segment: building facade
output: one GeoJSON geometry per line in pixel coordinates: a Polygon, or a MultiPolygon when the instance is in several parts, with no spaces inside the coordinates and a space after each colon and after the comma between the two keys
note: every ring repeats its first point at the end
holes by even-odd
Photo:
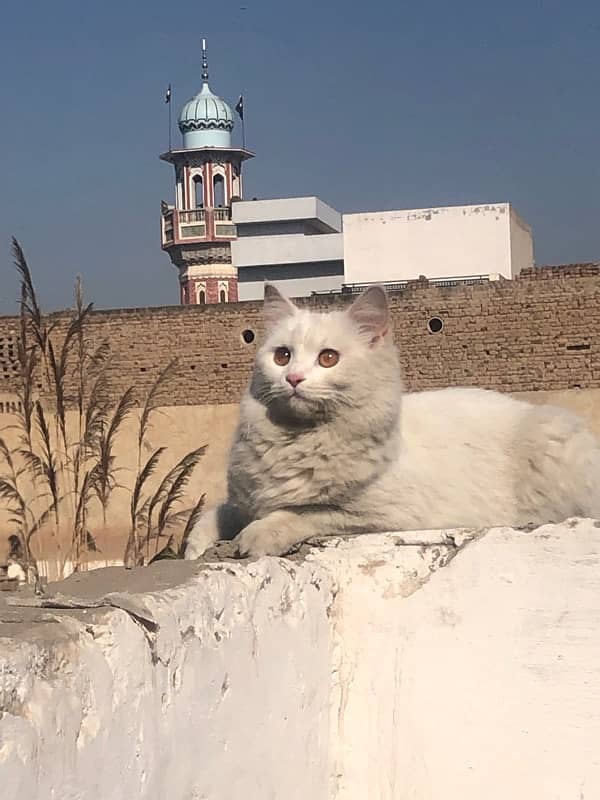
{"type": "Polygon", "coordinates": [[[371,283],[398,284],[424,277],[431,281],[451,281],[511,279],[534,266],[533,238],[531,229],[508,203],[346,214],[342,215],[315,197],[235,203],[232,214],[239,238],[232,244],[232,260],[238,271],[240,300],[261,299],[265,280],[273,282],[289,296],[306,296],[313,293],[349,290],[371,283]]]}
{"type": "Polygon", "coordinates": [[[424,276],[430,279],[444,279],[500,276],[509,279],[516,277],[522,270],[532,268],[534,261],[532,231],[509,203],[490,204],[347,214],[343,216],[344,239],[344,283],[357,284],[372,282],[400,282],[424,276]]]}
{"type": "Polygon", "coordinates": [[[304,296],[316,291],[340,291],[344,278],[342,219],[339,213],[316,197],[302,197],[238,202],[233,205],[232,213],[238,237],[232,244],[232,260],[238,272],[239,300],[261,299],[265,280],[276,283],[288,296],[304,296]]]}

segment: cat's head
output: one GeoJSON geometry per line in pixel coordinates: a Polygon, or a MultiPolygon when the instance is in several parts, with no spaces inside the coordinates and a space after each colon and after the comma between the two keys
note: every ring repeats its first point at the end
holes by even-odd
{"type": "Polygon", "coordinates": [[[266,284],[264,301],[265,340],[257,354],[251,389],[252,395],[277,416],[300,422],[318,422],[336,415],[346,409],[362,409],[369,415],[369,402],[379,386],[393,384],[398,387],[400,380],[395,350],[389,336],[390,317],[386,293],[379,285],[366,289],[347,310],[322,313],[299,308],[282,295],[273,285],[266,284]]]}

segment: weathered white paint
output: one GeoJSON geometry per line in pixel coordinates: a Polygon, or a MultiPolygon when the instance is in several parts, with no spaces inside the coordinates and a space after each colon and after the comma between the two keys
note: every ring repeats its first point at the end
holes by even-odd
{"type": "Polygon", "coordinates": [[[437,278],[497,274],[510,278],[515,277],[524,267],[533,267],[533,242],[531,230],[518,216],[508,202],[488,205],[464,206],[351,214],[343,215],[345,283],[388,282],[415,279],[422,275],[428,278],[437,278]]]}
{"type": "Polygon", "coordinates": [[[334,789],[331,796],[337,800],[439,800],[443,798],[501,800],[596,800],[600,793],[600,530],[590,520],[540,528],[534,533],[495,528],[463,548],[456,556],[440,537],[438,547],[408,548],[396,546],[394,534],[376,540],[368,536],[318,555],[338,581],[333,620],[336,642],[334,668],[334,715],[332,732],[334,789]]]}
{"type": "MultiPolygon", "coordinates": [[[[292,566],[274,559],[255,564],[221,564],[188,570],[184,564],[162,565],[147,576],[113,570],[123,586],[145,579],[145,593],[111,597],[111,602],[131,610],[45,611],[27,626],[0,623],[0,783],[2,800],[131,800],[136,797],[154,800],[238,800],[287,798],[325,800],[328,796],[328,772],[330,628],[326,610],[332,599],[326,577],[307,564],[292,566]],[[164,577],[176,574],[174,583],[164,577]]],[[[102,578],[102,570],[65,582],[64,592],[98,596],[87,588],[102,578]]],[[[0,619],[7,620],[8,612],[0,608],[0,619]]]]}
{"type": "Polygon", "coordinates": [[[262,559],[256,562],[168,563],[147,570],[95,572],[61,584],[62,595],[75,594],[85,603],[101,596],[117,608],[29,611],[30,624],[15,624],[22,610],[0,609],[0,649],[0,780],[3,800],[66,797],[89,800],[141,797],[151,800],[260,800],[283,797],[340,800],[438,800],[444,798],[500,800],[596,800],[600,789],[600,526],[584,519],[524,532],[511,530],[394,533],[325,540],[298,560],[262,559]]]}

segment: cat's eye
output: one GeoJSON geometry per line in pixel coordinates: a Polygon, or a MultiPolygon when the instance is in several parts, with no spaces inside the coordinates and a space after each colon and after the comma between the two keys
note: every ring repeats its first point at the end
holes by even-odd
{"type": "Polygon", "coordinates": [[[275,363],[279,366],[286,366],[289,362],[291,358],[291,353],[289,348],[281,346],[275,349],[273,358],[275,363]]]}
{"type": "Polygon", "coordinates": [[[335,366],[339,361],[340,356],[336,350],[330,349],[323,349],[319,354],[318,358],[318,362],[321,367],[327,368],[335,366]]]}

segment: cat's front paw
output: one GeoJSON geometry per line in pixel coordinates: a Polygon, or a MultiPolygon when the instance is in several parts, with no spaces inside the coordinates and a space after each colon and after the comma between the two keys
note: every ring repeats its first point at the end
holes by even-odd
{"type": "Polygon", "coordinates": [[[219,539],[219,535],[217,523],[217,509],[212,509],[204,514],[193,528],[189,536],[184,556],[186,560],[190,560],[199,558],[219,539]]]}
{"type": "Polygon", "coordinates": [[[238,557],[258,557],[267,555],[276,556],[285,554],[294,543],[289,538],[281,527],[275,526],[267,519],[253,521],[243,529],[236,539],[238,557]]]}

